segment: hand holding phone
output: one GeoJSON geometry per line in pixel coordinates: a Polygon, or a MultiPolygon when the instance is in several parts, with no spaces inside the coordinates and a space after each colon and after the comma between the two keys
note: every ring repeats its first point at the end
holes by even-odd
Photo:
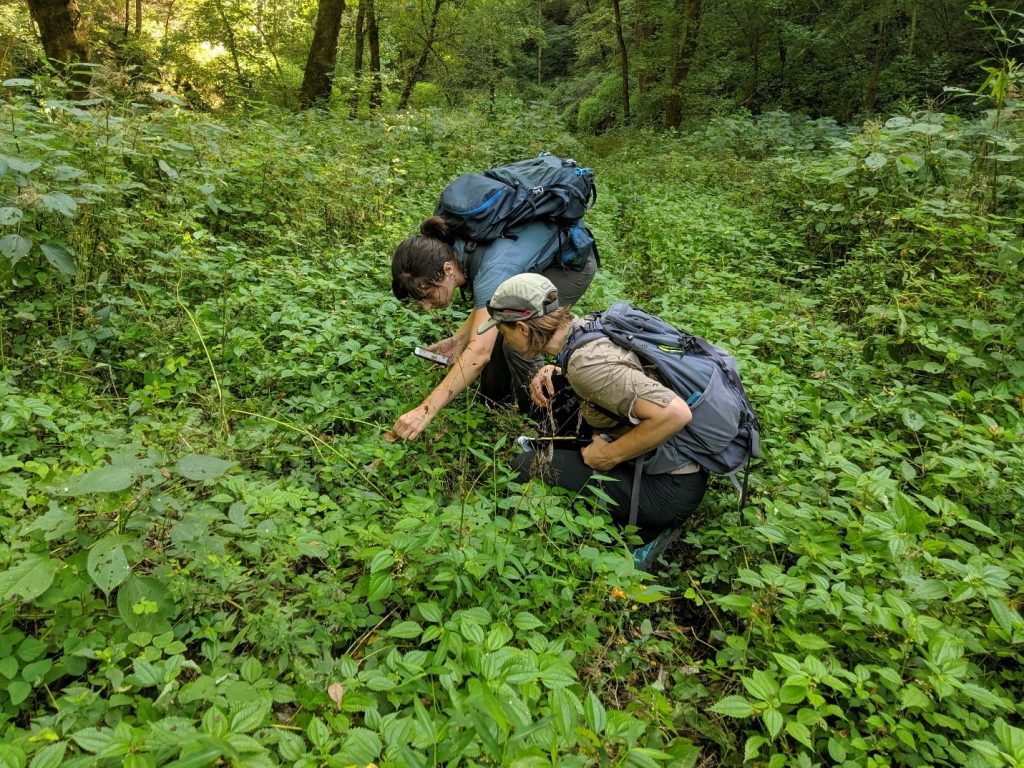
{"type": "Polygon", "coordinates": [[[444,366],[450,366],[452,362],[451,358],[429,350],[417,346],[414,350],[415,355],[444,366]]]}

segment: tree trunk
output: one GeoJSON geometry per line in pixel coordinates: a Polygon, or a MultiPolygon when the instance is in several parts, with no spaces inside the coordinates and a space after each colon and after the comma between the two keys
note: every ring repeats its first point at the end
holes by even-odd
{"type": "Polygon", "coordinates": [[[169,30],[173,15],[175,0],[170,0],[166,7],[166,14],[164,18],[163,33],[160,49],[160,60],[162,64],[167,61],[169,54],[169,30]]]}
{"type": "Polygon", "coordinates": [[[219,17],[223,26],[224,33],[229,53],[231,57],[239,85],[244,88],[248,89],[250,85],[242,70],[236,41],[232,24],[225,11],[221,0],[215,0],[215,6],[219,17]]]}
{"type": "Polygon", "coordinates": [[[380,41],[375,8],[375,0],[367,0],[367,30],[370,55],[371,87],[369,98],[369,107],[371,111],[379,110],[382,104],[382,82],[380,52],[380,41]]]}
{"type": "Polygon", "coordinates": [[[918,10],[918,5],[917,0],[911,0],[911,16],[909,37],[907,49],[907,55],[912,56],[914,51],[915,39],[917,30],[918,10]]]}
{"type": "Polygon", "coordinates": [[[635,43],[634,49],[635,55],[634,62],[638,62],[637,71],[637,88],[642,93],[646,93],[652,85],[652,78],[649,65],[645,65],[645,59],[649,42],[654,35],[655,30],[654,25],[648,15],[645,0],[634,0],[634,13],[635,19],[633,36],[635,43]]]}
{"type": "Polygon", "coordinates": [[[788,95],[788,84],[787,79],[788,75],[787,66],[787,47],[781,36],[781,31],[777,44],[779,63],[779,83],[780,97],[785,99],[788,95]]]}
{"type": "Polygon", "coordinates": [[[345,7],[344,0],[319,0],[316,23],[300,92],[300,107],[304,109],[329,101],[337,55],[338,34],[340,29],[341,17],[345,7]]]}
{"type": "Polygon", "coordinates": [[[398,104],[399,109],[407,108],[413,89],[424,73],[435,38],[439,14],[445,0],[435,0],[425,39],[423,48],[417,61],[406,82],[398,104]]]}
{"type": "Polygon", "coordinates": [[[142,28],[142,0],[135,0],[135,32],[136,36],[141,36],[142,28]]]}
{"type": "MultiPolygon", "coordinates": [[[[80,15],[76,0],[28,0],[30,13],[38,28],[45,55],[56,68],[63,70],[77,63],[84,62],[88,60],[88,46],[78,30],[80,15]]],[[[74,98],[84,98],[89,78],[87,72],[75,75],[76,84],[70,95],[74,98]]]]}
{"type": "Polygon", "coordinates": [[[361,83],[363,67],[366,6],[366,0],[359,0],[355,26],[355,41],[353,70],[354,80],[353,90],[350,99],[350,116],[354,118],[358,116],[358,110],[361,94],[361,83]]]}
{"type": "Polygon", "coordinates": [[[127,39],[130,27],[130,14],[131,0],[125,0],[124,5],[124,23],[123,30],[124,38],[127,39]]]}
{"type": "Polygon", "coordinates": [[[872,66],[869,75],[864,97],[864,109],[871,114],[875,109],[878,85],[885,51],[887,47],[888,22],[887,5],[887,0],[879,0],[879,14],[877,26],[877,35],[872,66]]]}
{"type": "Polygon", "coordinates": [[[682,119],[682,99],[681,88],[688,75],[696,51],[699,27],[702,11],[702,0],[679,0],[680,10],[685,20],[685,30],[681,36],[673,36],[678,42],[673,53],[668,94],[666,100],[666,126],[678,128],[682,119]]]}
{"type": "Polygon", "coordinates": [[[628,52],[623,31],[620,4],[619,0],[612,0],[617,37],[620,54],[620,65],[622,81],[622,94],[624,118],[624,124],[630,123],[629,71],[628,52]]]}

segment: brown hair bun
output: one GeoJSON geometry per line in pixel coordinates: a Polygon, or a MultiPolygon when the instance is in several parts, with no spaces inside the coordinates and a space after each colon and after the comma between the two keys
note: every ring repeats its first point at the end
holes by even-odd
{"type": "Polygon", "coordinates": [[[455,238],[447,221],[440,216],[435,215],[423,220],[420,226],[420,231],[422,235],[442,241],[449,244],[453,244],[455,238]]]}

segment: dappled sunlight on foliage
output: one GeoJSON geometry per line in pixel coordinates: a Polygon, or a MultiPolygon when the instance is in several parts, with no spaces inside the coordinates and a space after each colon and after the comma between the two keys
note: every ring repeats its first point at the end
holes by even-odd
{"type": "Polygon", "coordinates": [[[454,114],[431,109],[354,121],[328,111],[294,114],[266,106],[231,115],[200,115],[159,90],[142,102],[47,100],[31,83],[11,85],[0,116],[0,428],[0,763],[15,765],[560,765],[1012,765],[1020,746],[1024,489],[1024,329],[1021,314],[1021,124],[1012,101],[972,119],[916,110],[851,128],[779,113],[723,116],[688,134],[610,134],[589,145],[564,133],[554,108],[500,97],[454,114]],[[601,195],[589,218],[605,261],[583,310],[626,298],[733,351],[762,424],[765,459],[755,466],[747,508],[720,482],[653,578],[636,572],[623,534],[585,498],[511,482],[512,435],[531,426],[466,396],[444,411],[417,443],[386,443],[383,432],[430,389],[433,373],[411,348],[450,334],[461,313],[417,314],[390,297],[389,252],[433,207],[438,190],[455,175],[550,150],[594,165],[601,195]]]}

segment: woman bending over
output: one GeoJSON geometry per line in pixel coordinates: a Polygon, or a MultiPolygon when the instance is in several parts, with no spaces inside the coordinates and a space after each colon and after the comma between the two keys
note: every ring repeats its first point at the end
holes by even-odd
{"type": "MultiPolygon", "coordinates": [[[[637,522],[646,541],[662,530],[678,526],[694,512],[703,497],[708,481],[708,474],[674,448],[674,440],[693,418],[686,402],[644,367],[636,354],[603,337],[584,344],[572,353],[564,373],[554,365],[542,366],[530,383],[529,394],[536,405],[547,407],[556,393],[556,382],[563,376],[580,401],[580,414],[595,439],[581,449],[553,450],[551,461],[531,468],[534,452],[523,453],[516,462],[522,482],[534,471],[548,482],[579,492],[597,474],[612,477],[616,482],[600,481],[599,486],[614,502],[609,511],[615,521],[623,525],[628,521],[635,476],[635,459],[663,446],[657,474],[645,470],[641,476],[637,522]]],[[[556,357],[583,323],[560,304],[558,288],[542,274],[523,274],[504,281],[495,291],[488,306],[490,319],[478,328],[479,335],[497,329],[505,346],[528,358],[542,353],[556,357]]]]}

